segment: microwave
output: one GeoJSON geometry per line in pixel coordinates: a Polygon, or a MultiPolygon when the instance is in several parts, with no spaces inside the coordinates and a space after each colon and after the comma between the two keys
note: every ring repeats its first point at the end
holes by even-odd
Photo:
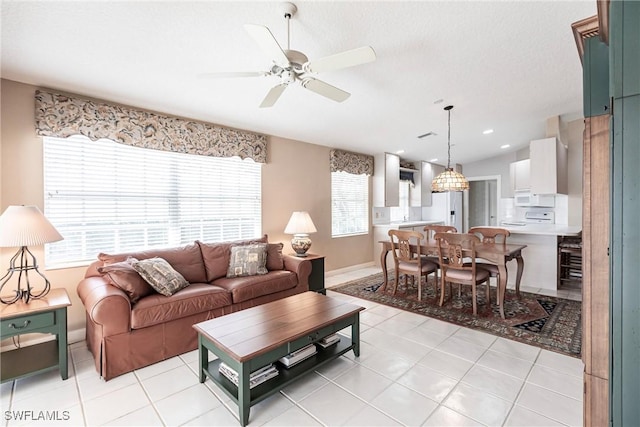
{"type": "Polygon", "coordinates": [[[514,197],[514,206],[533,207],[555,207],[555,195],[549,195],[533,194],[528,191],[516,191],[514,197]]]}

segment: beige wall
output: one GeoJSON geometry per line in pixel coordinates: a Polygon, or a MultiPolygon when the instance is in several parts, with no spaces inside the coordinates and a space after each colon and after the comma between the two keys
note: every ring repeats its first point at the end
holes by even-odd
{"type": "MultiPolygon", "coordinates": [[[[331,226],[329,154],[330,148],[271,136],[268,141],[269,161],[263,168],[263,232],[269,234],[269,241],[285,242],[285,253],[293,252],[289,243],[291,236],[282,233],[293,210],[308,210],[319,232],[311,235],[313,242],[310,252],[325,254],[325,271],[371,262],[372,234],[335,239],[331,239],[331,226]]],[[[21,204],[36,205],[43,211],[42,139],[35,134],[34,97],[37,87],[2,79],[1,87],[0,194],[0,208],[3,212],[7,206],[21,204]]],[[[69,311],[69,331],[84,328],[85,321],[83,307],[76,294],[76,285],[83,278],[85,267],[51,270],[44,272],[54,287],[63,287],[67,289],[73,304],[69,311]]],[[[0,271],[4,271],[16,248],[8,248],[0,251],[0,271]]],[[[31,248],[43,269],[43,247],[31,248]]]]}

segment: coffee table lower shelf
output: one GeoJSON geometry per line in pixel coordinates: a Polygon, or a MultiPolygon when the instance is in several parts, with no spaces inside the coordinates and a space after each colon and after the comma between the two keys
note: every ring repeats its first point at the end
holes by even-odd
{"type": "MultiPolygon", "coordinates": [[[[268,380],[250,389],[250,402],[249,406],[252,406],[284,388],[297,379],[302,376],[337,358],[355,348],[350,339],[341,335],[340,341],[326,348],[318,348],[318,352],[314,355],[304,360],[289,368],[276,364],[279,374],[275,377],[268,380]]],[[[220,358],[209,362],[205,374],[214,382],[238,405],[238,387],[219,372],[220,358]]]]}

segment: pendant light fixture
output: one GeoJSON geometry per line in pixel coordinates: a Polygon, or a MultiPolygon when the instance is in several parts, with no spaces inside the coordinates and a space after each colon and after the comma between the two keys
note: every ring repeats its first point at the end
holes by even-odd
{"type": "Polygon", "coordinates": [[[432,180],[432,192],[439,192],[462,191],[469,189],[469,181],[461,174],[450,167],[450,153],[451,145],[450,141],[451,115],[451,110],[454,106],[447,106],[443,109],[448,112],[448,148],[447,167],[444,172],[441,173],[432,180]]]}

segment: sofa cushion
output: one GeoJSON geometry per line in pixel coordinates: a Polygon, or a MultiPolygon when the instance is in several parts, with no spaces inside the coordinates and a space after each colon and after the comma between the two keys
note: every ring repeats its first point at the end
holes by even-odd
{"type": "Polygon", "coordinates": [[[202,283],[207,281],[206,274],[201,252],[199,246],[194,243],[182,247],[162,249],[155,249],[143,251],[110,255],[102,253],[98,255],[98,259],[102,261],[106,264],[125,261],[129,256],[140,260],[158,257],[164,259],[190,283],[202,283]]]}
{"type": "Polygon", "coordinates": [[[298,284],[296,273],[286,270],[268,272],[266,275],[250,276],[230,278],[220,278],[214,281],[213,284],[225,289],[231,293],[233,303],[238,303],[262,296],[286,290],[294,287],[298,284]]]}
{"type": "Polygon", "coordinates": [[[131,310],[131,329],[138,329],[167,322],[231,305],[231,295],[226,290],[213,285],[202,283],[196,283],[189,286],[168,297],[157,294],[151,295],[141,299],[131,310]]]}
{"type": "Polygon", "coordinates": [[[267,244],[263,243],[256,244],[235,246],[231,247],[230,261],[226,277],[230,278],[244,276],[262,275],[268,272],[266,267],[267,255],[267,244]]]}
{"type": "Polygon", "coordinates": [[[284,260],[282,252],[283,248],[283,243],[267,243],[267,254],[266,267],[268,271],[284,270],[284,260]]]}
{"type": "Polygon", "coordinates": [[[170,296],[189,285],[189,283],[180,273],[173,269],[167,261],[161,258],[151,258],[143,260],[133,260],[131,264],[133,267],[156,291],[165,296],[170,296]]]}
{"type": "Polygon", "coordinates": [[[230,242],[207,243],[196,241],[200,249],[206,274],[206,281],[211,282],[216,279],[225,277],[227,273],[230,261],[231,247],[235,245],[242,245],[260,243],[268,243],[268,238],[266,234],[262,238],[242,240],[230,242]]]}
{"type": "Polygon", "coordinates": [[[135,259],[129,257],[127,260],[98,267],[98,271],[113,285],[124,291],[129,297],[131,303],[136,303],[142,297],[155,293],[155,291],[146,280],[142,278],[138,272],[133,268],[132,263],[135,259]]]}

